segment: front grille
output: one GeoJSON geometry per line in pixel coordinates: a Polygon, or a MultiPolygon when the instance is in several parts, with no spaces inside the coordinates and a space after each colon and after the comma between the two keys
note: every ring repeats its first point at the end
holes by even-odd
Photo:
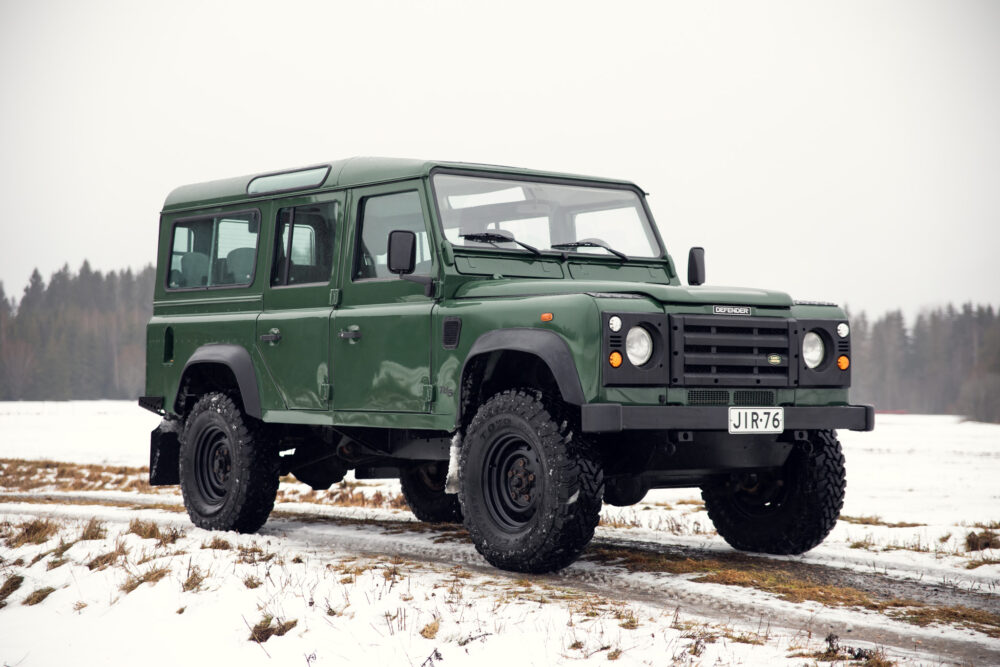
{"type": "Polygon", "coordinates": [[[790,353],[795,337],[790,328],[793,324],[788,320],[771,318],[745,317],[687,316],[675,315],[670,318],[671,333],[674,346],[671,361],[672,384],[685,386],[709,386],[716,385],[738,387],[745,386],[792,387],[797,377],[797,364],[790,353]]]}
{"type": "Polygon", "coordinates": [[[688,405],[699,405],[703,406],[710,405],[729,405],[730,393],[726,390],[697,389],[687,391],[688,405]]]}
{"type": "Polygon", "coordinates": [[[773,406],[775,403],[775,392],[767,390],[737,390],[733,392],[733,405],[738,406],[773,406]]]}

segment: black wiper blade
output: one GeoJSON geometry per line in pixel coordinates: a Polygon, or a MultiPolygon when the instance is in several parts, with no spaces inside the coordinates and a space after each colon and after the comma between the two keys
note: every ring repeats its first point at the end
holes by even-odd
{"type": "Polygon", "coordinates": [[[460,238],[475,242],[489,243],[493,244],[500,243],[514,243],[524,248],[537,255],[542,255],[541,251],[533,246],[522,242],[515,239],[512,233],[501,230],[500,231],[482,232],[461,235],[460,238]]]}
{"type": "Polygon", "coordinates": [[[581,241],[553,244],[550,246],[555,249],[571,249],[583,247],[595,247],[604,249],[626,262],[628,259],[627,255],[611,247],[607,244],[601,241],[595,240],[583,240],[581,241]]]}

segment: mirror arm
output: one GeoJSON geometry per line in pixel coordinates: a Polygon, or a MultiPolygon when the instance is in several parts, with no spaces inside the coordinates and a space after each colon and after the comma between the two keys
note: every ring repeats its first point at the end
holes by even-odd
{"type": "Polygon", "coordinates": [[[401,279],[423,285],[425,296],[429,297],[433,296],[435,289],[435,282],[433,276],[425,275],[400,274],[401,279]]]}

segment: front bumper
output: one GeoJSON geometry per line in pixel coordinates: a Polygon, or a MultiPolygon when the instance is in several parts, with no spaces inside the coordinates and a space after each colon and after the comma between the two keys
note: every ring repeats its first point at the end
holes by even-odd
{"type": "MultiPolygon", "coordinates": [[[[607,433],[635,430],[662,430],[666,429],[728,431],[728,406],[625,406],[615,403],[587,404],[582,406],[582,432],[607,433]]],[[[874,407],[869,405],[849,405],[845,406],[784,406],[785,430],[845,429],[859,431],[871,431],[874,427],[874,407]]]]}

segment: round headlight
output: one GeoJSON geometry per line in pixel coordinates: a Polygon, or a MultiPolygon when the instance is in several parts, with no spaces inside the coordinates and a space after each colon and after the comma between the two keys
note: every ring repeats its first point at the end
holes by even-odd
{"type": "Polygon", "coordinates": [[[615,333],[619,332],[622,326],[622,321],[620,317],[616,316],[612,316],[608,322],[610,330],[615,333]]]}
{"type": "Polygon", "coordinates": [[[842,322],[837,325],[837,333],[840,338],[845,338],[849,335],[850,331],[849,325],[845,322],[842,322]]]}
{"type": "Polygon", "coordinates": [[[813,331],[809,331],[803,338],[802,343],[802,354],[805,365],[812,370],[817,367],[823,362],[825,355],[825,346],[820,335],[813,331]]]}
{"type": "Polygon", "coordinates": [[[652,355],[653,349],[653,342],[651,337],[647,330],[641,326],[633,326],[629,331],[626,337],[626,351],[629,361],[635,366],[641,366],[648,362],[652,355]]]}

